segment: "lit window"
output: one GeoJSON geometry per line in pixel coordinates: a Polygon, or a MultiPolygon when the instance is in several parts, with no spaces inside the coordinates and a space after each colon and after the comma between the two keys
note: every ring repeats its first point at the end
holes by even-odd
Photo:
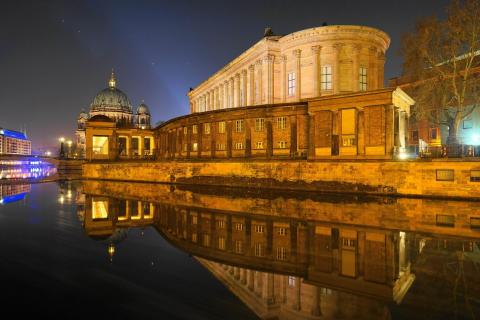
{"type": "Polygon", "coordinates": [[[109,149],[108,141],[108,137],[106,136],[93,136],[92,143],[93,144],[92,149],[94,155],[108,155],[108,147],[109,149]]]}
{"type": "Polygon", "coordinates": [[[193,149],[192,147],[193,151],[198,151],[198,143],[194,142],[196,143],[193,143],[193,147],[192,145],[193,149]]]}
{"type": "Polygon", "coordinates": [[[287,228],[281,227],[279,228],[278,229],[278,233],[279,235],[284,236],[287,234],[287,228]]]}
{"type": "Polygon", "coordinates": [[[218,143],[217,146],[216,150],[220,151],[224,151],[225,149],[225,144],[223,143],[218,143]]]}
{"type": "Polygon", "coordinates": [[[344,147],[348,147],[355,146],[356,144],[356,142],[355,135],[343,135],[342,138],[342,146],[344,147]]]}
{"type": "Polygon", "coordinates": [[[256,144],[256,149],[264,149],[263,141],[257,141],[256,144]]]}
{"type": "Polygon", "coordinates": [[[219,122],[218,125],[218,133],[225,133],[226,129],[226,124],[223,120],[222,122],[219,122]]]}
{"type": "Polygon", "coordinates": [[[287,142],[285,141],[279,141],[278,144],[280,149],[284,149],[287,148],[287,142]]]}
{"type": "Polygon", "coordinates": [[[192,242],[195,242],[196,244],[197,240],[197,234],[196,233],[192,233],[192,242]]]}
{"type": "Polygon", "coordinates": [[[287,249],[283,247],[278,247],[276,251],[276,256],[277,260],[286,260],[287,258],[287,249]]]}
{"type": "Polygon", "coordinates": [[[244,148],[244,144],[242,142],[239,142],[235,143],[235,149],[238,150],[243,150],[244,148]]]}
{"type": "Polygon", "coordinates": [[[208,234],[203,234],[203,246],[207,247],[210,246],[210,235],[208,234]]]}
{"type": "Polygon", "coordinates": [[[204,133],[206,134],[210,134],[210,123],[204,123],[204,133]]]}
{"type": "Polygon", "coordinates": [[[241,223],[235,223],[235,230],[239,231],[243,231],[243,224],[241,223]]]}
{"type": "Polygon", "coordinates": [[[291,96],[295,94],[296,78],[296,77],[295,73],[289,73],[288,76],[288,95],[291,96]]]}
{"type": "Polygon", "coordinates": [[[236,123],[236,132],[243,132],[244,130],[244,120],[236,120],[235,125],[236,123]]]}
{"type": "Polygon", "coordinates": [[[258,233],[264,233],[264,226],[262,225],[255,225],[255,232],[258,233]]]}
{"type": "Polygon", "coordinates": [[[186,152],[187,152],[188,145],[186,144],[184,144],[183,147],[183,151],[186,152]]]}
{"type": "Polygon", "coordinates": [[[197,134],[198,133],[198,129],[197,125],[193,125],[192,128],[192,132],[193,134],[197,134]]]}
{"type": "Polygon", "coordinates": [[[263,131],[264,129],[264,118],[259,118],[255,119],[255,131],[260,132],[258,131],[263,131]]]}
{"type": "Polygon", "coordinates": [[[235,243],[235,252],[238,253],[243,253],[243,242],[240,240],[236,240],[235,243]]]}
{"type": "Polygon", "coordinates": [[[196,225],[198,221],[197,219],[197,215],[192,215],[192,222],[190,222],[194,225],[196,225]]]}
{"type": "Polygon", "coordinates": [[[92,219],[95,220],[100,219],[104,219],[108,218],[108,201],[106,200],[92,200],[92,219]]]}
{"type": "Polygon", "coordinates": [[[223,220],[217,220],[217,227],[220,229],[224,229],[225,227],[225,221],[223,220]]]}
{"type": "Polygon", "coordinates": [[[282,130],[287,128],[287,117],[278,117],[277,120],[277,128],[282,130]]]}
{"type": "Polygon", "coordinates": [[[294,287],[295,285],[296,280],[295,277],[291,276],[289,276],[288,279],[288,284],[290,287],[294,287]]]}
{"type": "Polygon", "coordinates": [[[188,128],[187,127],[183,127],[184,136],[185,134],[186,136],[188,132],[188,128]]]}
{"type": "Polygon", "coordinates": [[[330,65],[326,65],[321,67],[321,89],[324,90],[332,90],[332,69],[330,65]]]}
{"type": "Polygon", "coordinates": [[[259,257],[263,257],[265,254],[265,249],[263,244],[261,243],[256,243],[254,247],[254,252],[255,256],[259,257]]]}
{"type": "Polygon", "coordinates": [[[473,127],[473,120],[471,119],[466,119],[468,120],[464,120],[463,123],[463,129],[472,129],[473,127]]]}
{"type": "Polygon", "coordinates": [[[431,128],[430,131],[430,138],[433,139],[437,139],[437,128],[431,128]]]}
{"type": "Polygon", "coordinates": [[[363,91],[367,90],[367,68],[363,67],[360,67],[359,72],[359,90],[363,91]]]}
{"type": "Polygon", "coordinates": [[[225,250],[225,244],[226,242],[224,237],[219,237],[218,240],[218,248],[222,250],[225,250]]]}

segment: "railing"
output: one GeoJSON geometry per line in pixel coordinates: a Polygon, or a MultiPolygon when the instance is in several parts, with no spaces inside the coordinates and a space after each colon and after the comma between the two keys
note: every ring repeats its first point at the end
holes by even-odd
{"type": "Polygon", "coordinates": [[[480,158],[480,146],[470,145],[465,145],[460,144],[456,145],[429,146],[418,150],[418,154],[420,158],[480,158]]]}

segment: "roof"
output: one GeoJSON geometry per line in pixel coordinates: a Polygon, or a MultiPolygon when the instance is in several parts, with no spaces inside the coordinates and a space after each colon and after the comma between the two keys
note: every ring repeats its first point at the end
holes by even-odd
{"type": "Polygon", "coordinates": [[[4,129],[0,128],[0,135],[6,136],[7,137],[19,139],[24,140],[28,140],[27,136],[24,133],[16,131],[4,129]]]}

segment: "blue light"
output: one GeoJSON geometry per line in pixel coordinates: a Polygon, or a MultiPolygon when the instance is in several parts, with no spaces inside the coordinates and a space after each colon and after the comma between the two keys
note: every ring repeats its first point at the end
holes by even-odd
{"type": "Polygon", "coordinates": [[[23,199],[24,199],[27,193],[28,192],[23,192],[25,193],[22,193],[10,196],[5,197],[0,199],[0,204],[6,204],[22,200],[23,199]]]}
{"type": "Polygon", "coordinates": [[[4,136],[14,138],[23,140],[27,140],[27,139],[26,135],[20,132],[3,129],[1,131],[0,129],[0,134],[3,134],[4,136]]]}

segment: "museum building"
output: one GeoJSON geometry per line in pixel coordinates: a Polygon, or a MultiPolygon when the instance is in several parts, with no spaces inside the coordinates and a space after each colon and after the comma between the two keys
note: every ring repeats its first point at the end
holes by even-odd
{"type": "MultiPolygon", "coordinates": [[[[324,26],[300,31],[284,36],[274,35],[268,28],[263,38],[209,78],[188,93],[191,114],[172,119],[155,128],[157,159],[283,158],[310,159],[391,159],[405,151],[410,106],[415,102],[399,88],[384,88],[384,73],[385,53],[391,43],[388,35],[377,29],[361,26],[324,26]]],[[[104,137],[114,141],[118,135],[114,124],[109,134],[104,137]]],[[[111,154],[108,159],[116,159],[116,155],[111,154]]],[[[96,126],[90,125],[93,133],[96,126]]],[[[91,159],[101,159],[94,155],[91,159]]]]}

